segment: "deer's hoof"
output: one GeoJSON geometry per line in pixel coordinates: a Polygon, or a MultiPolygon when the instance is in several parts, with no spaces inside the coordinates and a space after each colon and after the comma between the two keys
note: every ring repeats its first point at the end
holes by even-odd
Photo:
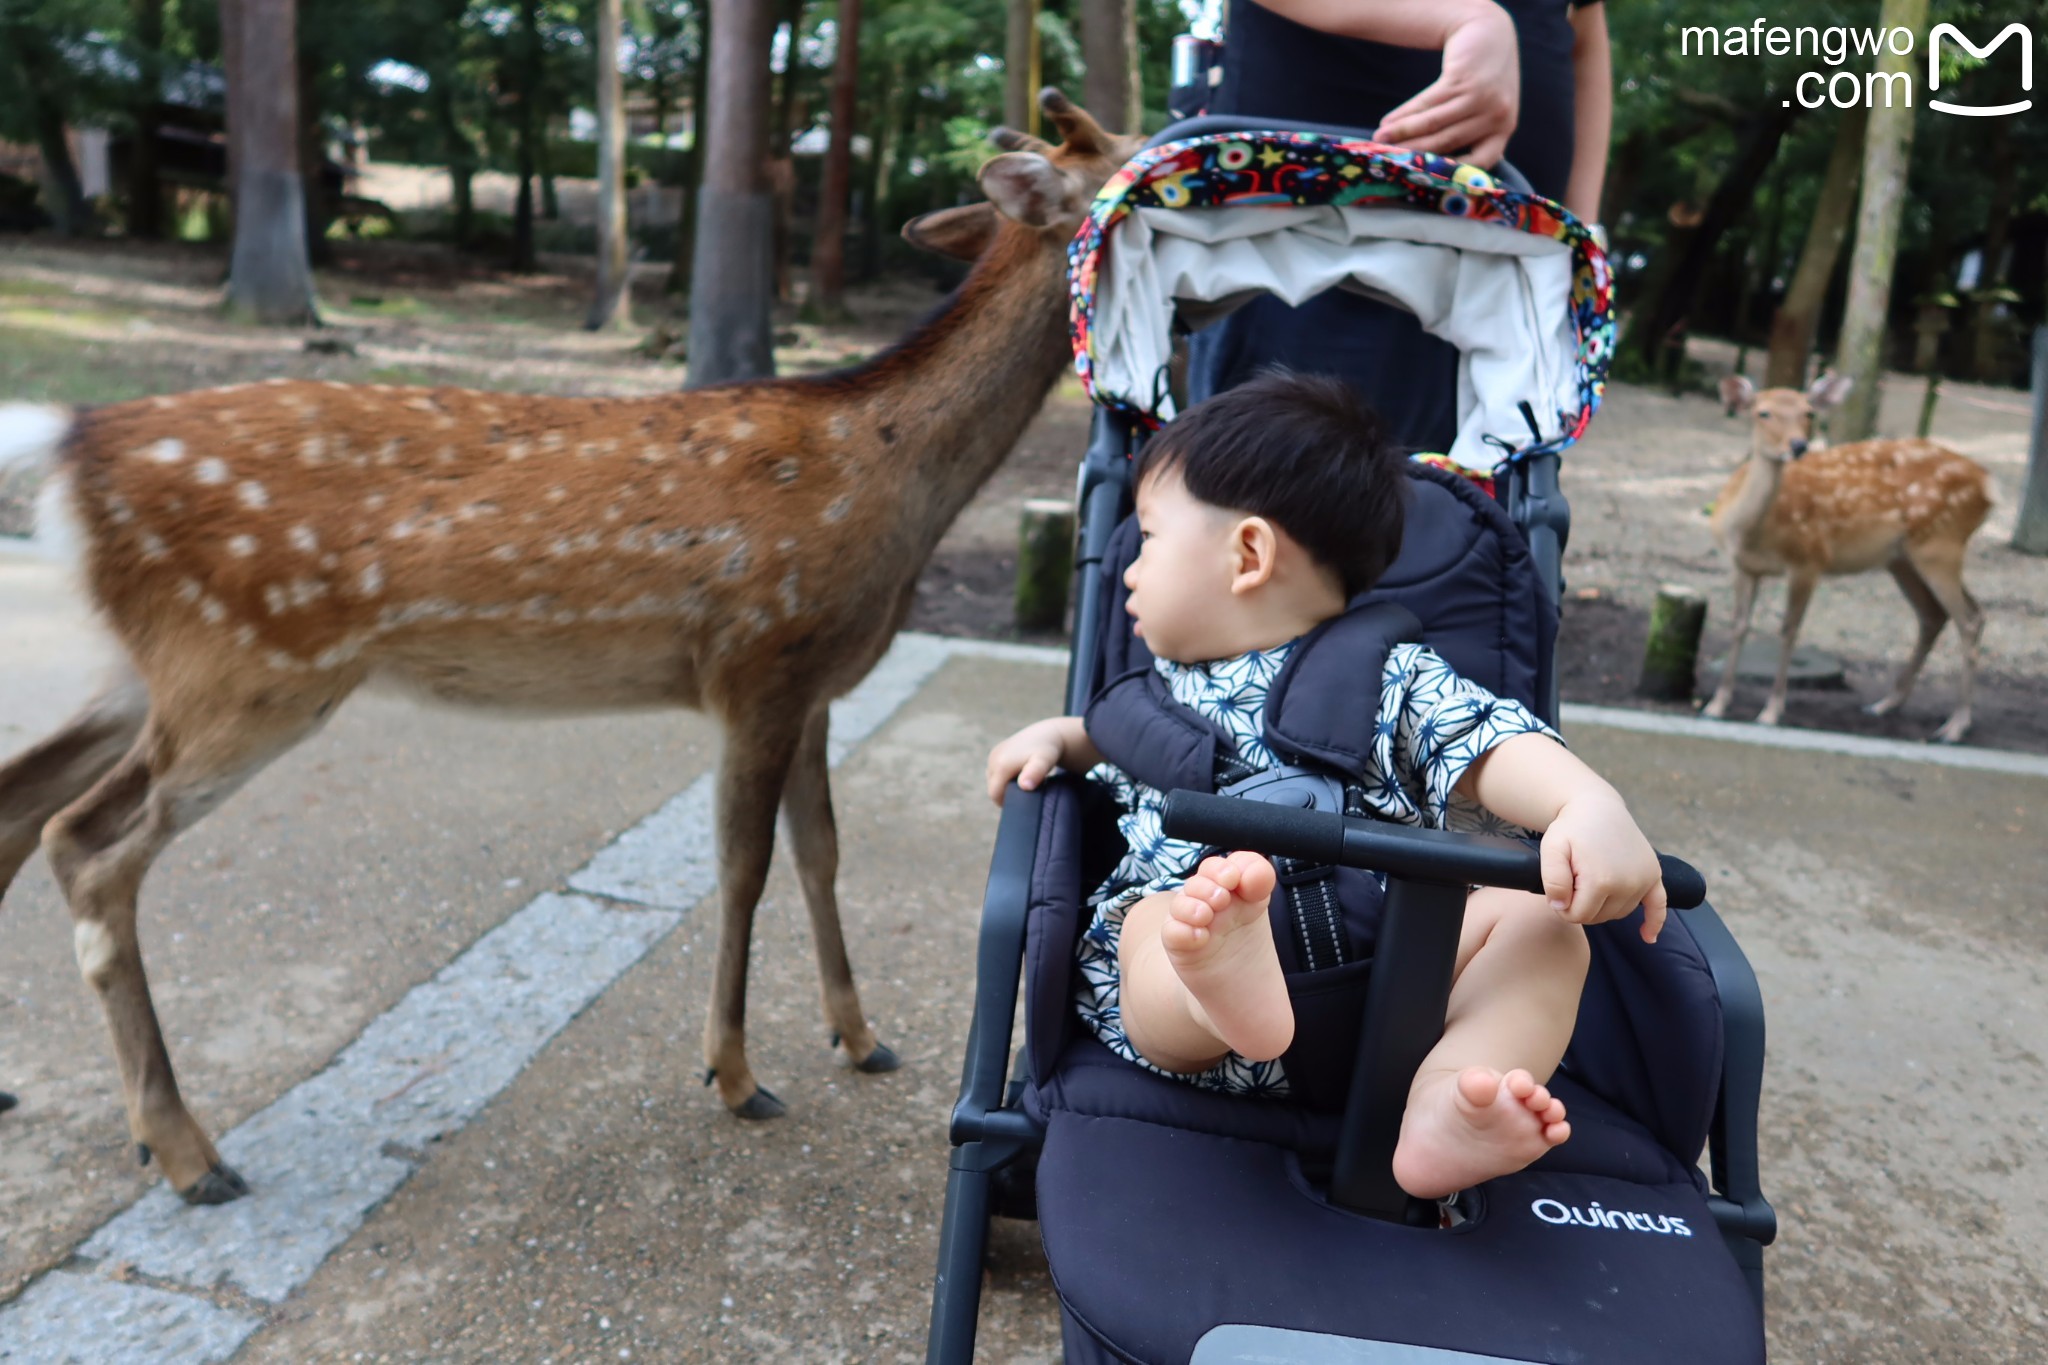
{"type": "Polygon", "coordinates": [[[235,1170],[224,1163],[217,1163],[203,1176],[191,1186],[179,1192],[185,1203],[192,1205],[215,1205],[228,1203],[249,1193],[249,1185],[235,1170]]]}
{"type": "Polygon", "coordinates": [[[17,1097],[7,1092],[0,1092],[0,1114],[18,1106],[19,1101],[17,1097]]]}
{"type": "Polygon", "coordinates": [[[1962,743],[1968,728],[1957,728],[1945,725],[1931,736],[1931,742],[1946,745],[1958,745],[1962,743]]]}
{"type": "Polygon", "coordinates": [[[877,1042],[866,1057],[854,1063],[855,1070],[868,1074],[881,1074],[895,1071],[902,1065],[900,1057],[885,1044],[877,1042]]]}
{"type": "Polygon", "coordinates": [[[1900,703],[1890,698],[1886,698],[1860,708],[1863,714],[1874,718],[1886,716],[1897,710],[1900,703]]]}
{"type": "Polygon", "coordinates": [[[731,1112],[737,1117],[751,1121],[763,1121],[783,1117],[787,1112],[786,1105],[765,1088],[757,1086],[753,1093],[745,1100],[732,1108],[731,1112]]]}

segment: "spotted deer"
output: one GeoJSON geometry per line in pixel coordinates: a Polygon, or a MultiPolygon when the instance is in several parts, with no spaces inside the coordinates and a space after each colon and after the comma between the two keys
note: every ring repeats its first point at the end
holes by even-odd
{"type": "Polygon", "coordinates": [[[1776,725],[1784,714],[1790,658],[1812,592],[1821,577],[1888,569],[1917,616],[1918,640],[1888,695],[1865,709],[1872,715],[1887,715],[1904,704],[1942,627],[1953,617],[1963,646],[1963,671],[1958,705],[1933,738],[1958,743],[1970,727],[1973,686],[1984,613],[1962,583],[1967,543],[1986,518],[1991,505],[1989,478],[1983,467],[1937,444],[1920,439],[1875,439],[1822,448],[1812,437],[1814,416],[1839,404],[1852,381],[1825,374],[1804,393],[1794,389],[1755,390],[1745,377],[1724,378],[1721,397],[1731,410],[1751,413],[1750,453],[1721,490],[1711,517],[1713,535],[1735,568],[1734,632],[1717,690],[1703,709],[1707,717],[1724,718],[1733,699],[1739,658],[1761,579],[1782,574],[1788,583],[1778,669],[1759,723],[1776,725]]]}
{"type": "Polygon", "coordinates": [[[784,1107],[750,1072],[743,1041],[751,921],[769,868],[778,807],[785,817],[818,954],[825,1021],[855,1068],[878,1073],[899,1065],[864,1017],[843,942],[834,891],[838,854],[827,769],[827,703],[854,688],[890,645],[936,542],[1026,428],[1067,363],[1065,248],[1100,185],[1135,147],[1050,89],[1041,98],[1061,145],[1002,129],[979,178],[987,201],[926,214],[905,226],[910,241],[975,263],[949,303],[892,349],[858,367],[822,376],[747,382],[651,398],[565,398],[277,380],[71,411],[0,408],[0,454],[53,462],[49,520],[69,523],[91,598],[125,649],[126,674],[57,733],[0,767],[0,892],[41,841],[75,922],[76,957],[109,1018],[136,1149],[191,1203],[227,1202],[247,1189],[182,1102],[151,1000],[135,929],[138,887],[165,844],[325,720],[358,685],[387,678],[445,700],[545,710],[674,704],[714,715],[726,738],[715,789],[722,924],[703,1055],[725,1105],[742,1118],[774,1118],[784,1107]]]}

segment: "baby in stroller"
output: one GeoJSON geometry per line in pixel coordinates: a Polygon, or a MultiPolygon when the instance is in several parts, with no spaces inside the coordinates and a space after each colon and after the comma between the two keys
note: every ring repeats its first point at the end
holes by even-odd
{"type": "MultiPolygon", "coordinates": [[[[1408,825],[1540,833],[1544,895],[1481,887],[1468,900],[1443,1035],[1413,1078],[1392,1168],[1399,1185],[1416,1198],[1440,1198],[1528,1165],[1570,1135],[1563,1104],[1544,1088],[1571,1039],[1589,954],[1582,927],[1644,911],[1643,938],[1655,941],[1666,913],[1657,857],[1618,794],[1524,707],[1459,676],[1425,645],[1399,642],[1387,651],[1376,696],[1379,717],[1364,783],[1346,795],[1366,813],[1408,825]]],[[[1261,736],[1266,698],[1293,648],[1374,584],[1398,552],[1408,480],[1362,399],[1338,380],[1271,372],[1194,406],[1140,451],[1133,471],[1143,548],[1124,576],[1130,615],[1172,697],[1230,735],[1235,772],[1247,778],[1277,763],[1261,736]]],[[[1163,795],[1109,762],[1091,734],[1092,715],[1041,720],[996,745],[987,764],[990,795],[999,801],[1010,780],[1030,791],[1056,767],[1086,771],[1115,796],[1127,853],[1091,899],[1093,916],[1079,943],[1078,1007],[1085,1024],[1113,1051],[1136,1064],[1226,1093],[1288,1093],[1297,1019],[1279,946],[1289,941],[1282,870],[1256,852],[1215,853],[1162,834],[1163,795]]]]}

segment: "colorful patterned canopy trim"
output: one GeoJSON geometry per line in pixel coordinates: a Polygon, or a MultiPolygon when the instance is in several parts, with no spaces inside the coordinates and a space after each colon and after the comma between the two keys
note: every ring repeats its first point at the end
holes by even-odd
{"type": "Polygon", "coordinates": [[[1600,404],[1614,343],[1611,265],[1587,227],[1554,201],[1506,189],[1483,170],[1436,155],[1363,140],[1340,140],[1312,134],[1272,131],[1209,135],[1161,145],[1133,157],[1103,186],[1069,248],[1070,332],[1077,373],[1092,398],[1155,429],[1161,421],[1152,408],[1095,391],[1092,320],[1096,285],[1110,229],[1137,207],[1352,205],[1422,209],[1489,222],[1566,242],[1574,255],[1570,312],[1578,342],[1575,363],[1581,403],[1576,413],[1561,412],[1545,439],[1515,451],[1515,458],[1564,449],[1578,440],[1600,404]]]}

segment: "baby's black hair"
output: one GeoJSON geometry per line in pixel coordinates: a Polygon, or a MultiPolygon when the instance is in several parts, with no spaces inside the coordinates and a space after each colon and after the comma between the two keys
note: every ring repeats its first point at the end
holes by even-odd
{"type": "Polygon", "coordinates": [[[1373,586],[1399,552],[1409,491],[1401,457],[1384,439],[1378,417],[1355,389],[1342,380],[1274,368],[1189,408],[1150,440],[1135,459],[1135,480],[1169,469],[1178,470],[1189,493],[1205,504],[1267,518],[1299,542],[1318,563],[1337,571],[1350,597],[1373,586]]]}

